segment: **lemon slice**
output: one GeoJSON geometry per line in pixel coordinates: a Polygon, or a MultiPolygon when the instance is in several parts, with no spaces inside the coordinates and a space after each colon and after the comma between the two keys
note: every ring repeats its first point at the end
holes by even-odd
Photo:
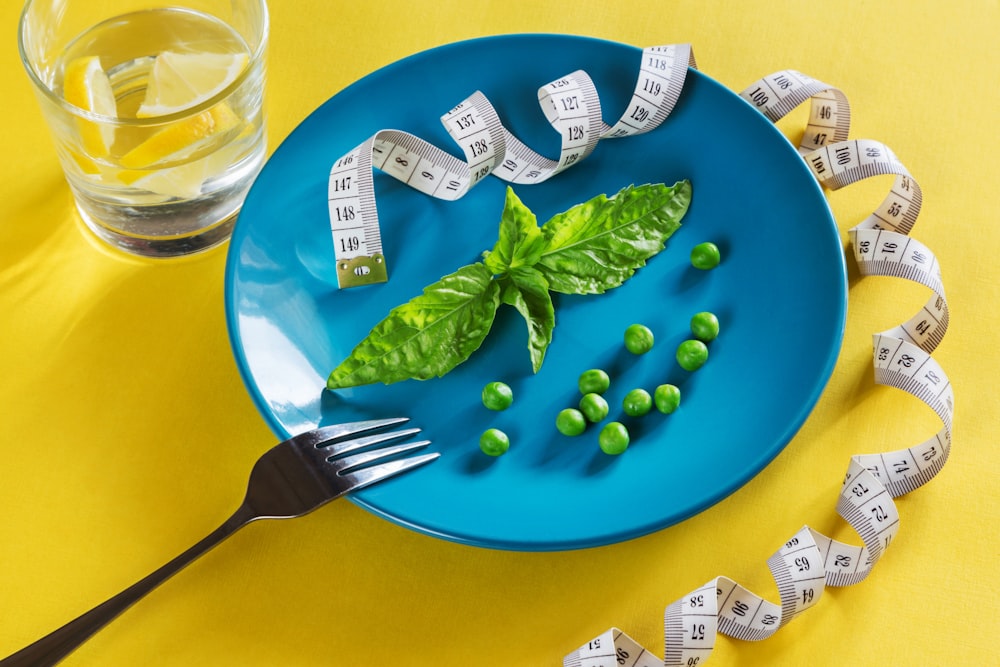
{"type": "Polygon", "coordinates": [[[164,196],[182,199],[190,199],[198,196],[201,192],[202,186],[205,180],[210,174],[210,156],[198,160],[167,169],[155,170],[121,170],[117,175],[118,180],[127,185],[164,196]]]}
{"type": "Polygon", "coordinates": [[[214,96],[232,83],[245,68],[249,58],[247,53],[180,53],[165,50],[157,56],[152,67],[144,99],[135,115],[141,119],[170,114],[196,105],[214,96]]]}
{"type": "Polygon", "coordinates": [[[167,126],[149,137],[122,156],[119,162],[125,168],[135,170],[147,169],[159,165],[165,165],[190,158],[201,152],[208,152],[214,147],[224,142],[228,133],[241,125],[240,119],[226,103],[220,103],[210,109],[167,126]]]}
{"type": "MultiPolygon", "coordinates": [[[[117,115],[116,100],[108,77],[102,68],[98,56],[85,56],[72,60],[67,66],[64,74],[63,91],[64,100],[82,110],[113,118],[117,115]]],[[[91,157],[105,157],[114,139],[114,127],[99,123],[80,117],[77,121],[83,150],[91,157]]]]}

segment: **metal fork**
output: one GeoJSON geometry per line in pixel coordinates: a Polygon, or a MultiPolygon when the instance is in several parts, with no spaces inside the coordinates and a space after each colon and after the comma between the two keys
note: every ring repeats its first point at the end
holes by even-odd
{"type": "Polygon", "coordinates": [[[301,516],[346,493],[375,483],[438,458],[438,452],[403,458],[391,458],[425,447],[429,440],[386,446],[391,443],[419,432],[418,428],[383,431],[406,422],[406,417],[347,423],[323,427],[300,434],[280,443],[264,454],[253,467],[244,501],[234,514],[218,528],[189,549],[127,589],[0,662],[0,667],[38,667],[56,664],[108,623],[172,575],[247,524],[261,518],[289,518],[301,516]]]}

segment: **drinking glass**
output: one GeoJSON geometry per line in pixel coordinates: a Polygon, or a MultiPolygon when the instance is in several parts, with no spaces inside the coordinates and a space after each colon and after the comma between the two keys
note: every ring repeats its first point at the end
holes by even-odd
{"type": "Polygon", "coordinates": [[[82,220],[100,238],[125,251],[145,256],[168,257],[206,250],[228,239],[241,204],[266,155],[263,97],[269,14],[264,0],[26,0],[19,27],[19,51],[53,138],[59,159],[82,220]]]}

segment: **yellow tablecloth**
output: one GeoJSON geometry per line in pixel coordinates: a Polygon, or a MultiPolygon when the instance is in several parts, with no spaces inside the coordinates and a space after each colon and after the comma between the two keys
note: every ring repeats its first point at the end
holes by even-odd
{"type": "MultiPolygon", "coordinates": [[[[902,524],[897,538],[867,582],[826,592],[819,604],[768,640],[752,644],[720,637],[711,665],[982,665],[996,659],[998,526],[995,441],[1000,227],[996,226],[999,3],[993,0],[667,2],[483,0],[349,3],[314,0],[274,0],[267,100],[272,148],[320,103],[353,81],[408,54],[465,38],[521,31],[585,34],[642,46],[690,41],[701,70],[737,92],[767,73],[791,67],[843,89],[853,104],[852,138],[876,138],[891,147],[924,188],[924,207],[913,234],[939,256],[952,315],[951,326],[935,355],[954,383],[957,407],[952,458],[932,483],[898,500],[902,524]]],[[[342,500],[300,520],[254,524],[202,558],[113,623],[65,662],[74,665],[559,665],[564,655],[614,625],[662,656],[664,606],[721,573],[776,601],[765,559],[804,524],[856,543],[833,511],[840,480],[851,454],[899,449],[923,441],[941,426],[925,406],[901,391],[872,385],[870,334],[901,323],[923,306],[927,291],[898,279],[852,280],[846,337],[835,374],[811,417],[789,446],[765,471],[728,499],[680,525],[618,545],[563,553],[512,553],[462,546],[410,532],[342,500]]],[[[130,259],[104,249],[81,229],[15,46],[18,2],[0,6],[0,23],[7,31],[0,70],[5,110],[0,170],[0,649],[4,656],[127,586],[204,536],[236,507],[251,463],[274,439],[244,390],[228,346],[222,303],[225,250],[165,263],[130,259]]],[[[844,231],[876,208],[889,182],[876,179],[828,195],[844,231]]]]}

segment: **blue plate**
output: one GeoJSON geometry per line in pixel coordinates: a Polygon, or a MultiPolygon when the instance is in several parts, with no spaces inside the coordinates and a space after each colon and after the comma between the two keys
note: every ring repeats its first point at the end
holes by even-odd
{"type": "Polygon", "coordinates": [[[482,90],[512,132],[543,155],[558,156],[559,141],[537,105],[536,88],[580,68],[595,80],[608,124],[623,114],[636,79],[641,51],[633,46],[575,36],[517,35],[464,41],[416,54],[373,73],[337,94],[306,118],[275,152],[253,186],[234,230],[226,270],[226,311],[234,356],[255,404],[281,439],[319,424],[398,415],[410,416],[443,455],[436,463],[353,495],[351,500],[383,517],[428,534],[464,543],[516,550],[558,550],[604,545],[650,533],[694,515],[738,489],[772,460],[799,429],[824,389],[838,355],[846,314],[846,273],[839,233],[823,193],[790,143],[770,122],[730,90],[692,70],[675,110],[661,127],[643,136],[602,142],[587,160],[543,184],[515,188],[541,221],[601,192],[611,194],[630,184],[691,179],[694,193],[689,212],[665,249],[623,286],[598,297],[555,296],[557,328],[542,371],[532,375],[523,319],[504,305],[485,344],[470,360],[441,379],[366,386],[334,393],[324,390],[326,376],[388,311],[443,275],[477,259],[495,242],[506,183],[490,177],[457,202],[435,201],[376,171],[376,190],[390,281],[380,285],[337,290],[326,198],[331,163],[382,128],[405,129],[459,156],[438,117],[476,90],[482,90]],[[591,366],[609,370],[611,419],[620,418],[622,397],[629,389],[671,382],[681,387],[684,399],[678,412],[626,419],[633,440],[625,454],[613,458],[599,451],[595,426],[577,438],[562,437],[553,426],[557,411],[578,402],[577,376],[591,366]],[[716,312],[723,328],[706,365],[694,374],[682,371],[673,359],[676,346],[687,337],[690,315],[705,310],[716,312]],[[622,330],[635,321],[652,328],[657,342],[652,352],[637,358],[622,348],[622,330]],[[516,397],[513,407],[497,414],[481,407],[480,388],[493,379],[508,382],[516,397]],[[719,244],[724,260],[713,272],[690,268],[689,250],[705,239],[719,244]],[[512,439],[509,453],[494,460],[478,451],[478,436],[488,427],[502,428],[512,439]]]}

